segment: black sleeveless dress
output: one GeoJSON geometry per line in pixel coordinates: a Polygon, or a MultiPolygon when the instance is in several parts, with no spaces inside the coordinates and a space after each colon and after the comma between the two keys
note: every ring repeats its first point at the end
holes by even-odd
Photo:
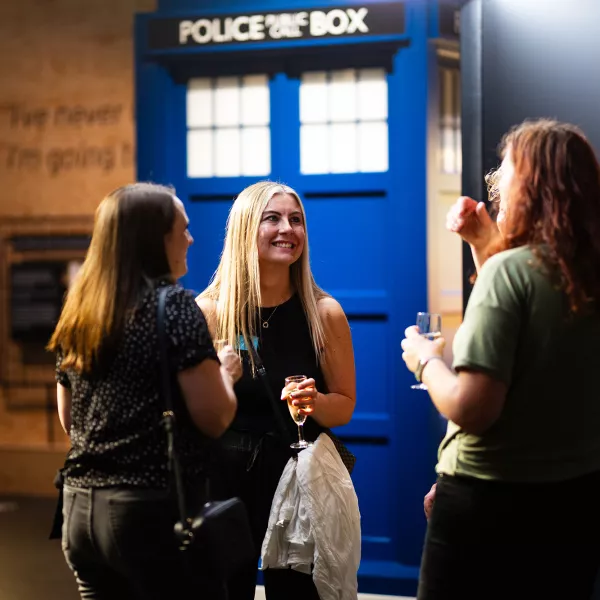
{"type": "MultiPolygon", "coordinates": [[[[289,446],[290,441],[297,439],[297,428],[289,413],[286,401],[279,401],[286,376],[303,375],[314,378],[317,390],[323,393],[327,392],[322,371],[318,365],[302,303],[298,295],[294,294],[289,300],[275,308],[262,308],[257,316],[258,347],[257,351],[264,364],[272,391],[289,432],[288,439],[283,441],[262,379],[253,376],[248,351],[242,350],[243,375],[235,387],[238,403],[237,415],[229,430],[221,438],[219,493],[220,497],[240,496],[248,510],[256,548],[256,560],[252,562],[228,584],[229,600],[253,600],[257,575],[257,563],[268,522],[272,500],[285,465],[295,452],[289,446]],[[269,328],[263,328],[262,323],[268,319],[269,328]]],[[[319,600],[311,576],[290,569],[282,570],[270,570],[264,571],[264,583],[270,600],[319,600]]],[[[304,426],[304,438],[313,442],[323,428],[309,416],[304,426]]]]}
{"type": "MultiPolygon", "coordinates": [[[[314,378],[318,392],[326,393],[324,377],[318,364],[313,346],[307,321],[299,295],[294,294],[289,300],[274,308],[262,308],[257,316],[258,353],[264,364],[274,397],[279,401],[286,377],[293,375],[304,375],[309,378],[314,378]],[[268,320],[268,328],[263,328],[262,323],[268,320]]],[[[260,434],[278,432],[273,411],[262,380],[253,376],[247,351],[243,351],[243,375],[236,385],[235,390],[238,400],[238,411],[231,428],[236,431],[260,434]]],[[[296,426],[290,415],[285,401],[281,401],[278,406],[292,438],[296,438],[297,432],[296,426]]],[[[322,430],[312,418],[308,417],[304,426],[305,439],[313,441],[322,430]]]]}

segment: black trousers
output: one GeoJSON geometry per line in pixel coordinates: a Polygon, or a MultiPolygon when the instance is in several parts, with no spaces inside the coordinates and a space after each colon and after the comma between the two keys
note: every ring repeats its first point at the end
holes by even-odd
{"type": "Polygon", "coordinates": [[[421,567],[418,600],[543,600],[589,600],[592,596],[595,578],[600,566],[600,472],[565,482],[541,484],[518,484],[483,481],[465,477],[441,476],[438,480],[435,502],[429,521],[421,567]]]}
{"type": "Polygon", "coordinates": [[[103,489],[82,489],[64,486],[62,546],[66,561],[75,574],[81,598],[97,600],[166,600],[192,598],[199,600],[226,600],[225,583],[215,578],[208,557],[201,548],[194,554],[179,551],[173,531],[176,517],[173,501],[165,490],[103,489]]]}
{"type": "MultiPolygon", "coordinates": [[[[240,497],[246,506],[250,520],[257,553],[254,560],[234,578],[227,582],[229,600],[254,600],[257,577],[257,571],[261,548],[268,524],[272,500],[284,468],[292,454],[289,448],[275,437],[268,435],[261,437],[235,432],[228,432],[222,439],[222,448],[219,455],[221,466],[218,481],[218,497],[225,498],[235,496],[240,497]]],[[[320,600],[311,576],[289,569],[267,569],[264,573],[264,583],[267,600],[320,600]]]]}

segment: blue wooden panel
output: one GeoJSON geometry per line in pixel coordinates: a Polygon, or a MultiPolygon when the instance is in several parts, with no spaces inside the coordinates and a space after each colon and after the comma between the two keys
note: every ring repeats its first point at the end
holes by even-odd
{"type": "Polygon", "coordinates": [[[170,86],[168,72],[159,65],[143,61],[141,57],[140,38],[144,23],[142,19],[138,19],[136,23],[136,58],[135,79],[137,92],[135,102],[137,121],[137,137],[136,141],[137,149],[137,179],[147,181],[166,182],[166,157],[167,121],[168,117],[165,111],[170,86]]]}
{"type": "Polygon", "coordinates": [[[338,300],[342,306],[348,318],[370,316],[374,318],[378,318],[387,314],[391,310],[389,293],[384,289],[348,289],[328,288],[328,292],[338,300]]]}
{"type": "Polygon", "coordinates": [[[305,203],[308,222],[310,229],[311,263],[315,277],[325,289],[344,289],[354,284],[358,290],[383,290],[387,284],[387,259],[392,243],[381,231],[386,221],[387,205],[386,198],[347,198],[343,197],[327,199],[310,197],[305,203]]]}
{"type": "Polygon", "coordinates": [[[190,202],[199,202],[213,199],[217,197],[228,200],[233,200],[242,189],[265,178],[249,177],[245,176],[241,177],[198,178],[187,179],[185,173],[186,161],[182,166],[181,178],[183,179],[187,196],[190,202]]]}
{"type": "Polygon", "coordinates": [[[396,433],[394,425],[390,419],[390,415],[385,413],[369,412],[362,412],[352,417],[352,421],[343,427],[337,429],[337,433],[340,437],[347,438],[349,437],[354,439],[363,438],[369,439],[374,438],[383,438],[390,437],[396,433]]]}
{"type": "MultiPolygon", "coordinates": [[[[343,47],[350,43],[367,47],[373,43],[398,43],[398,45],[409,45],[409,36],[402,34],[369,36],[357,38],[327,38],[326,42],[319,39],[292,41],[285,40],[278,43],[278,50],[324,48],[328,46],[337,47],[343,47]]],[[[218,54],[238,54],[247,50],[247,46],[243,44],[233,44],[224,46],[216,46],[209,49],[203,48],[188,47],[160,50],[145,50],[145,55],[147,59],[161,60],[186,59],[198,55],[204,55],[205,61],[207,56],[218,54]]],[[[252,51],[266,51],[273,50],[272,42],[253,42],[252,51]]]]}
{"type": "MultiPolygon", "coordinates": [[[[202,11],[222,12],[251,11],[265,11],[283,9],[294,9],[317,8],[327,6],[347,6],[357,3],[344,0],[255,0],[250,2],[245,0],[159,0],[158,5],[159,11],[169,12],[202,11]]],[[[359,4],[367,5],[381,0],[365,0],[359,4]]]]}
{"type": "Polygon", "coordinates": [[[392,175],[389,171],[384,173],[361,173],[339,174],[315,175],[306,175],[302,176],[302,183],[304,194],[314,196],[334,193],[339,196],[347,195],[360,194],[366,195],[369,194],[375,195],[380,194],[385,195],[389,189],[392,179],[392,175]]]}
{"type": "Polygon", "coordinates": [[[186,203],[186,208],[190,222],[190,231],[194,238],[194,243],[188,251],[188,274],[184,280],[185,286],[198,292],[202,291],[208,284],[218,264],[224,241],[227,216],[232,203],[231,201],[219,200],[212,201],[207,200],[199,203],[186,203]]]}
{"type": "Polygon", "coordinates": [[[391,202],[387,234],[398,240],[398,250],[390,261],[393,266],[391,300],[394,309],[390,314],[390,330],[397,337],[388,344],[389,358],[395,366],[392,385],[397,433],[391,440],[396,458],[394,463],[395,487],[393,494],[396,503],[397,519],[393,527],[402,532],[398,545],[397,561],[403,564],[414,565],[419,564],[426,523],[422,511],[423,496],[429,489],[434,478],[434,467],[439,439],[431,431],[431,416],[434,410],[427,396],[417,394],[408,387],[414,379],[402,363],[399,342],[407,325],[414,324],[417,311],[427,308],[427,242],[426,238],[427,178],[426,148],[427,138],[427,2],[409,2],[407,6],[407,20],[412,45],[399,51],[395,57],[393,73],[388,77],[390,114],[389,119],[390,151],[390,168],[394,176],[389,195],[397,201],[391,202]]]}
{"type": "Polygon", "coordinates": [[[390,594],[402,596],[416,596],[416,592],[419,573],[419,567],[407,565],[394,560],[378,560],[366,558],[361,561],[359,572],[359,592],[366,592],[374,594],[382,594],[386,595],[390,594]]]}
{"type": "MultiPolygon", "coordinates": [[[[359,419],[364,413],[371,415],[370,420],[375,421],[374,415],[378,416],[380,420],[390,419],[390,405],[392,401],[389,386],[390,378],[387,357],[389,330],[387,319],[382,321],[354,319],[349,319],[355,351],[356,363],[359,367],[359,376],[357,380],[357,400],[355,415],[359,419]]],[[[366,437],[372,434],[365,431],[366,437]]],[[[343,427],[341,431],[345,432],[343,427]]]]}
{"type": "Polygon", "coordinates": [[[299,96],[300,85],[298,80],[290,79],[283,73],[278,73],[271,81],[271,113],[272,141],[272,179],[284,182],[295,188],[297,184],[296,175],[299,171],[300,157],[300,100],[299,96]]]}
{"type": "Polygon", "coordinates": [[[384,466],[389,464],[389,457],[390,449],[388,444],[372,444],[348,443],[348,447],[360,456],[360,461],[357,461],[353,477],[361,511],[361,523],[363,543],[362,552],[363,556],[375,560],[392,560],[396,554],[392,539],[394,534],[390,529],[389,525],[391,514],[395,509],[394,503],[388,501],[392,492],[392,479],[384,466]],[[366,507],[377,507],[377,510],[366,510],[366,507]]]}
{"type": "Polygon", "coordinates": [[[174,185],[177,189],[177,193],[184,198],[188,197],[187,186],[187,123],[186,106],[187,84],[177,84],[171,80],[169,84],[169,94],[167,105],[183,107],[183,110],[176,110],[168,111],[167,122],[169,141],[166,153],[166,160],[168,167],[169,184],[174,185]]]}

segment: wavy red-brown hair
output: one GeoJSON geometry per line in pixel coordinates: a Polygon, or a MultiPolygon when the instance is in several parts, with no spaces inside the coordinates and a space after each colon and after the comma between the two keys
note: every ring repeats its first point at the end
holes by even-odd
{"type": "Polygon", "coordinates": [[[570,310],[574,313],[598,310],[600,297],[600,165],[592,147],[580,129],[570,124],[545,119],[534,121],[527,121],[509,131],[501,142],[501,155],[509,152],[515,169],[509,193],[509,204],[505,219],[504,248],[512,248],[528,244],[548,270],[567,297],[570,310]]]}

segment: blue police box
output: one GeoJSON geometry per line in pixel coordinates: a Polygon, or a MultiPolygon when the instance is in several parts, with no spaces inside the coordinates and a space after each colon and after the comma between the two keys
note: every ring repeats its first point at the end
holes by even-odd
{"type": "Polygon", "coordinates": [[[297,190],[306,204],[313,270],[318,283],[341,303],[350,321],[357,365],[357,406],[352,422],[336,431],[358,457],[353,477],[359,499],[362,521],[362,559],[359,575],[360,592],[415,595],[425,524],[422,499],[434,480],[435,453],[442,433],[440,422],[426,394],[410,389],[411,377],[401,359],[400,343],[405,327],[415,322],[416,311],[427,310],[427,138],[430,100],[431,48],[439,38],[455,36],[454,7],[425,0],[399,2],[284,0],[159,0],[157,12],[136,16],[136,95],[138,178],[174,185],[189,214],[195,243],[190,250],[186,287],[203,290],[218,264],[227,215],[233,199],[245,186],[264,178],[285,182],[297,190]]]}

